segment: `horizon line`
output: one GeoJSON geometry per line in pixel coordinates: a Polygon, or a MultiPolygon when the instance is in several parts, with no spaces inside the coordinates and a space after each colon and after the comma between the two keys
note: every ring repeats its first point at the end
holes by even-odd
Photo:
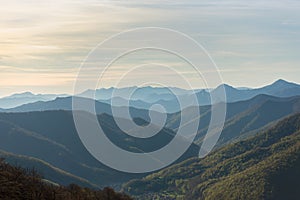
{"type": "MultiPolygon", "coordinates": [[[[174,88],[188,91],[197,90],[213,90],[223,85],[226,86],[232,87],[239,90],[245,90],[249,89],[249,90],[262,88],[265,87],[270,86],[278,82],[283,82],[287,83],[300,85],[300,83],[289,81],[288,81],[284,79],[280,78],[268,84],[257,87],[238,86],[234,86],[224,82],[220,85],[214,88],[197,88],[187,89],[179,87],[172,86],[168,87],[163,87],[155,86],[151,85],[145,86],[140,87],[135,85],[131,86],[119,87],[103,87],[95,89],[87,89],[83,91],[80,93],[78,94],[81,94],[88,91],[100,90],[105,89],[103,90],[115,89],[119,89],[138,88],[145,88],[150,87],[155,89],[155,88],[159,89],[160,88],[174,88]]],[[[75,94],[65,93],[36,93],[29,91],[21,91],[19,92],[12,93],[5,95],[1,95],[0,98],[4,98],[13,96],[14,95],[20,95],[24,94],[29,93],[33,95],[60,95],[64,96],[66,95],[71,96],[75,94]]]]}

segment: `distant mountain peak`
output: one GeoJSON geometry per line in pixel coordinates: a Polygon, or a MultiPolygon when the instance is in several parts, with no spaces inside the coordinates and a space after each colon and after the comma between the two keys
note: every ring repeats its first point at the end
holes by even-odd
{"type": "Polygon", "coordinates": [[[274,84],[290,84],[290,82],[288,82],[283,79],[280,79],[276,81],[275,80],[274,84]]]}
{"type": "Polygon", "coordinates": [[[224,87],[231,88],[235,88],[232,86],[227,84],[223,84],[224,87]]]}
{"type": "Polygon", "coordinates": [[[230,85],[226,84],[222,84],[218,86],[215,90],[218,90],[224,88],[226,90],[235,90],[237,89],[233,87],[230,85]]]}
{"type": "Polygon", "coordinates": [[[21,93],[17,93],[10,96],[9,97],[9,98],[24,97],[30,97],[35,96],[33,93],[29,92],[25,92],[21,93]]]}
{"type": "Polygon", "coordinates": [[[299,86],[297,84],[283,80],[284,79],[280,79],[274,82],[274,83],[269,86],[274,87],[279,87],[294,86],[299,86]]]}

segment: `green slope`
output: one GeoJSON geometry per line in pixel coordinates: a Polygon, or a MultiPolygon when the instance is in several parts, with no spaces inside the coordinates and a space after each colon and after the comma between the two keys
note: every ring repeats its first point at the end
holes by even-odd
{"type": "Polygon", "coordinates": [[[124,190],[136,196],[141,199],[243,199],[299,199],[300,193],[300,175],[299,171],[300,167],[300,114],[297,114],[281,121],[270,129],[257,135],[250,139],[226,146],[212,153],[203,159],[190,159],[139,180],[134,180],[124,185],[124,190]]]}

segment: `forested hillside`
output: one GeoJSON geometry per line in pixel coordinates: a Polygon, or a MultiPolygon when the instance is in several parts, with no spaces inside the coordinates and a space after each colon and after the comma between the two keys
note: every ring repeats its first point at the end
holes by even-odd
{"type": "Polygon", "coordinates": [[[285,119],[269,129],[251,138],[222,148],[212,153],[203,159],[196,158],[187,160],[179,164],[172,166],[152,175],[140,180],[134,180],[128,183],[124,186],[124,190],[136,196],[140,199],[152,199],[156,197],[160,197],[160,199],[206,199],[204,200],[224,199],[299,199],[300,189],[300,113],[285,119]]]}
{"type": "Polygon", "coordinates": [[[27,200],[31,199],[44,200],[97,200],[132,200],[128,195],[117,193],[111,188],[106,188],[102,190],[91,190],[93,189],[79,187],[78,185],[72,184],[68,186],[59,186],[55,184],[43,179],[34,169],[30,170],[26,170],[19,167],[14,167],[8,164],[2,159],[0,161],[0,199],[7,200],[12,200],[10,199],[19,200],[27,200]]]}

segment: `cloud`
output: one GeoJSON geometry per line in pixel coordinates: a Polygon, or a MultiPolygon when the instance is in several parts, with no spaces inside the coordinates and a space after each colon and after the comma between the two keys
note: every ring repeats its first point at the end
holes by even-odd
{"type": "MultiPolygon", "coordinates": [[[[72,91],[74,75],[87,54],[100,42],[114,34],[128,29],[145,26],[161,26],[181,31],[193,37],[207,49],[216,61],[222,72],[233,71],[237,72],[244,68],[249,61],[255,61],[251,65],[255,68],[274,66],[272,77],[278,76],[281,66],[273,63],[284,63],[286,69],[284,73],[287,79],[296,79],[293,71],[300,60],[298,54],[300,50],[300,28],[298,22],[300,18],[300,2],[295,0],[282,1],[278,0],[251,1],[245,0],[209,0],[199,1],[195,0],[161,1],[125,1],[115,0],[111,1],[91,0],[55,0],[49,1],[27,0],[22,1],[11,0],[2,3],[0,9],[1,15],[6,17],[0,17],[0,54],[1,84],[12,91],[16,88],[21,88],[22,83],[34,86],[31,90],[42,90],[37,85],[49,86],[48,90],[55,91],[58,83],[63,85],[59,89],[67,92],[72,91]],[[33,83],[34,78],[38,80],[37,84],[33,83]]],[[[126,67],[135,61],[138,65],[137,59],[131,59],[119,65],[114,77],[125,71],[126,67]]],[[[226,73],[226,79],[235,80],[236,76],[226,73]]],[[[151,62],[159,62],[164,56],[157,56],[151,62]]],[[[239,79],[233,83],[238,85],[245,82],[239,79]]],[[[249,77],[244,80],[250,81],[259,77],[249,77]]],[[[170,60],[170,64],[174,65],[174,61],[170,60]]],[[[130,81],[134,85],[134,78],[130,81]]],[[[190,73],[187,69],[185,73],[190,73]]],[[[176,83],[176,79],[172,84],[176,83]]]]}

